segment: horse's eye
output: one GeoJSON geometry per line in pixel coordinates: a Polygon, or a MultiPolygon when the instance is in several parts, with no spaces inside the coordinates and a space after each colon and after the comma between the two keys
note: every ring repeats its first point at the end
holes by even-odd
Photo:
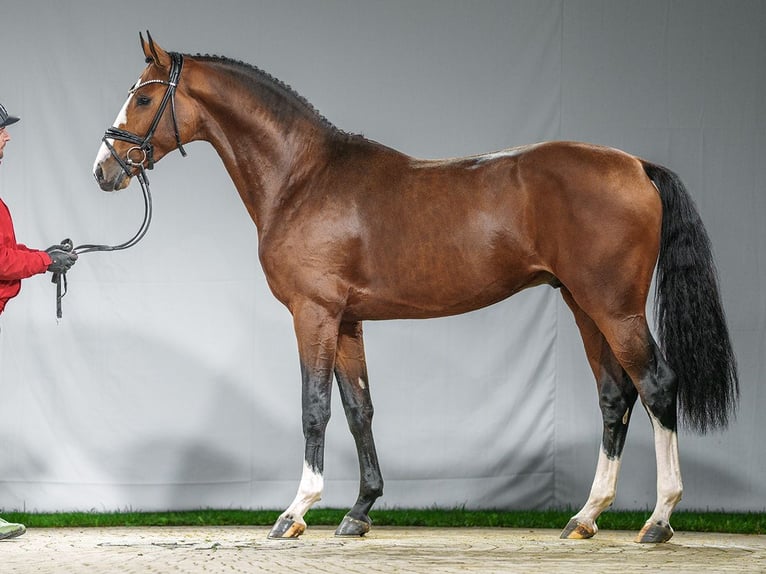
{"type": "Polygon", "coordinates": [[[136,99],[136,104],[139,106],[146,106],[150,104],[152,99],[146,96],[138,96],[136,99]]]}

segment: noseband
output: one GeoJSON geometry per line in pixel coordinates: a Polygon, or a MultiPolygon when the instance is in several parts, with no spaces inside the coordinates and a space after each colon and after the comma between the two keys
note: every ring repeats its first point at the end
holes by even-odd
{"type": "Polygon", "coordinates": [[[183,65],[183,55],[171,51],[171,67],[168,80],[150,80],[138,83],[130,90],[130,94],[134,94],[141,88],[150,84],[160,84],[168,86],[154,117],[153,121],[144,137],[116,127],[111,127],[107,129],[102,140],[122,169],[130,177],[132,167],[138,167],[141,173],[144,169],[144,165],[146,161],[146,169],[153,169],[154,163],[152,139],[168,103],[170,103],[171,113],[177,147],[183,156],[187,155],[182,145],[176,117],[175,100],[175,94],[183,65]],[[135,145],[127,150],[124,159],[119,156],[109,139],[124,141],[135,145]],[[134,159],[134,152],[139,152],[138,159],[134,159]]]}

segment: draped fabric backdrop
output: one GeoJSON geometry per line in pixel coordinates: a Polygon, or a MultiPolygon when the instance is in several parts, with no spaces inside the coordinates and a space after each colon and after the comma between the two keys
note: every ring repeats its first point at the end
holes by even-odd
{"type": "MultiPolygon", "coordinates": [[[[118,194],[101,193],[90,174],[96,150],[144,65],[137,32],[147,29],[167,50],[221,54],[255,64],[294,87],[335,125],[424,158],[470,155],[543,140],[574,139],[617,147],[673,168],[689,186],[712,238],[742,382],[741,408],[730,430],[703,437],[680,434],[685,494],[681,509],[765,510],[766,460],[763,411],[766,404],[766,190],[766,4],[760,1],[580,0],[472,1],[386,0],[67,1],[3,2],[0,12],[0,101],[23,121],[13,127],[0,174],[0,194],[12,209],[19,241],[41,249],[68,236],[76,242],[122,242],[138,228],[143,210],[138,184],[118,194]]],[[[193,143],[186,159],[173,152],[150,173],[155,203],[154,223],[144,241],[128,252],[84,255],[70,274],[62,323],[54,319],[54,289],[47,276],[31,277],[0,319],[0,509],[34,511],[285,507],[293,497],[302,467],[299,366],[290,315],[270,294],[257,258],[257,233],[221,163],[207,143],[193,143]]],[[[485,310],[449,319],[365,323],[377,442],[386,484],[381,506],[530,508],[580,506],[587,496],[595,468],[601,429],[595,387],[573,319],[557,291],[539,286],[485,310]]],[[[648,419],[639,411],[629,433],[615,507],[641,509],[655,505],[655,463],[648,419]]],[[[336,393],[327,442],[325,506],[348,507],[355,500],[358,476],[355,451],[336,393]]]]}

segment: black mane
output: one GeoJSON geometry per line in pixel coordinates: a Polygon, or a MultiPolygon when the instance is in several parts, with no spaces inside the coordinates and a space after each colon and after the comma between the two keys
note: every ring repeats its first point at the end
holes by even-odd
{"type": "Polygon", "coordinates": [[[262,92],[265,85],[282,99],[293,104],[295,108],[303,110],[313,117],[323,126],[332,132],[353,138],[356,134],[349,134],[338,128],[317,110],[308,100],[298,93],[290,86],[267,72],[256,66],[240,60],[236,60],[228,57],[208,54],[196,54],[189,57],[202,61],[223,64],[241,72],[252,81],[252,89],[262,92]]]}

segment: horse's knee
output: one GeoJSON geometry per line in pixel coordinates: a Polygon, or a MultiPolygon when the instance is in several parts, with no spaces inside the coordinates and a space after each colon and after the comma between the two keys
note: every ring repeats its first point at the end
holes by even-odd
{"type": "Polygon", "coordinates": [[[345,410],[348,422],[352,432],[363,431],[371,427],[374,410],[372,404],[363,404],[365,405],[347,406],[345,410]]]}
{"type": "Polygon", "coordinates": [[[329,389],[319,385],[310,385],[304,384],[303,404],[302,413],[302,423],[304,434],[307,439],[314,437],[323,437],[327,425],[329,421],[331,412],[330,395],[329,389]]]}
{"type": "Polygon", "coordinates": [[[324,437],[325,432],[330,416],[329,410],[317,410],[315,409],[304,412],[302,422],[304,437],[308,440],[324,437]]]}

